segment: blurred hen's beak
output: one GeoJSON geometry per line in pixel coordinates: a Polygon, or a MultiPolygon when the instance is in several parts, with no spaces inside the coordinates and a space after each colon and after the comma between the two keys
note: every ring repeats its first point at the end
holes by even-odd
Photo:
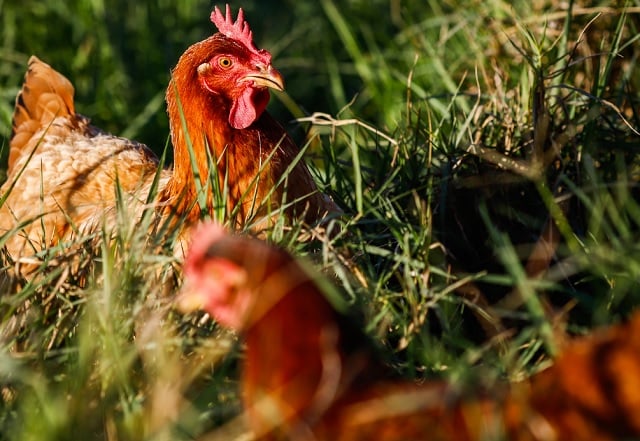
{"type": "Polygon", "coordinates": [[[274,89],[278,91],[284,91],[284,80],[282,76],[279,71],[274,68],[270,65],[264,67],[261,66],[257,72],[249,74],[244,77],[244,80],[253,81],[255,85],[274,89]]]}

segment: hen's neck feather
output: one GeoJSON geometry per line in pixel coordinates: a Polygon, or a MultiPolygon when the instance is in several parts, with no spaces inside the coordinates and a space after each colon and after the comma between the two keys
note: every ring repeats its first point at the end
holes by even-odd
{"type": "MultiPolygon", "coordinates": [[[[196,202],[198,185],[193,171],[192,162],[197,165],[201,183],[205,186],[209,177],[211,158],[217,162],[219,183],[222,189],[226,178],[229,199],[228,204],[230,210],[244,197],[246,209],[241,207],[239,214],[242,218],[250,208],[250,201],[254,195],[252,183],[259,172],[263,161],[286,135],[283,129],[269,116],[265,113],[250,127],[243,130],[235,129],[229,124],[228,119],[231,103],[226,101],[222,96],[205,92],[201,87],[195,74],[189,75],[176,68],[167,93],[168,110],[174,153],[174,168],[173,177],[165,189],[163,199],[169,201],[178,214],[187,216],[187,222],[196,221],[200,216],[200,208],[196,202]]],[[[272,157],[269,167],[265,167],[260,177],[261,182],[256,195],[257,200],[262,200],[264,189],[271,188],[272,174],[275,165],[283,161],[272,157]]],[[[210,184],[207,193],[207,203],[209,210],[214,205],[210,184]]],[[[190,72],[196,72],[195,66],[190,72]]]]}
{"type": "MultiPolygon", "coordinates": [[[[230,99],[204,90],[199,81],[197,71],[198,65],[205,59],[200,52],[206,49],[211,52],[211,44],[215,44],[215,36],[189,48],[174,69],[166,97],[172,140],[174,148],[174,170],[172,178],[163,191],[161,199],[181,217],[186,216],[187,224],[200,219],[200,208],[196,202],[198,187],[191,163],[197,164],[201,181],[204,186],[209,178],[210,155],[217,162],[218,178],[221,189],[226,182],[228,194],[227,209],[230,213],[239,203],[237,214],[240,223],[252,214],[266,215],[273,209],[267,201],[280,205],[285,188],[279,185],[274,194],[270,193],[280,177],[285,173],[299,151],[295,144],[280,124],[264,111],[255,122],[245,129],[234,129],[229,122],[229,114],[232,104],[230,99]],[[190,154],[189,141],[192,147],[193,161],[190,154]]],[[[303,163],[299,163],[288,177],[287,200],[303,199],[316,190],[313,180],[303,163]]],[[[294,211],[302,212],[307,201],[318,207],[322,206],[321,195],[315,194],[303,203],[288,210],[292,215],[294,211]]],[[[213,195],[209,184],[206,198],[208,212],[213,208],[213,195]]],[[[310,209],[309,218],[318,215],[310,209]]]]}

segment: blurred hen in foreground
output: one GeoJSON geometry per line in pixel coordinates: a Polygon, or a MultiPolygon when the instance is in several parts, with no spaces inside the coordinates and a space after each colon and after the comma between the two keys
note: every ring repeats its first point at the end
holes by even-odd
{"type": "Polygon", "coordinates": [[[258,439],[327,440],[522,440],[602,440],[627,439],[640,436],[640,314],[634,315],[628,324],[615,326],[569,343],[553,366],[521,383],[503,385],[488,393],[481,391],[460,393],[445,382],[435,381],[418,384],[395,377],[376,355],[366,337],[349,319],[334,308],[321,289],[319,276],[284,251],[255,239],[229,235],[218,225],[210,224],[198,231],[185,263],[185,284],[177,305],[184,311],[202,308],[223,325],[239,331],[246,342],[242,387],[248,422],[258,439]]]}
{"type": "Polygon", "coordinates": [[[290,217],[300,217],[313,224],[327,213],[340,210],[329,198],[319,192],[303,161],[293,164],[300,150],[281,126],[265,110],[270,98],[269,89],[283,90],[283,77],[272,65],[270,52],[255,47],[241,8],[234,23],[228,5],[225,16],[216,7],[210,18],[220,32],[187,48],[173,70],[166,97],[174,155],[173,170],[160,171],[157,194],[149,197],[159,164],[156,156],[144,145],[106,133],[90,124],[89,119],[75,112],[74,88],[66,78],[36,57],[31,57],[23,86],[17,97],[10,146],[7,181],[0,190],[0,198],[7,198],[0,207],[0,234],[10,233],[4,242],[11,256],[17,259],[99,227],[104,221],[113,222],[118,187],[132,213],[139,214],[150,205],[167,218],[190,225],[199,219],[203,208],[210,214],[221,205],[225,205],[235,224],[259,230],[282,210],[290,217]],[[210,164],[217,164],[217,170],[210,174],[210,164]],[[216,185],[223,200],[216,201],[216,185]]]}

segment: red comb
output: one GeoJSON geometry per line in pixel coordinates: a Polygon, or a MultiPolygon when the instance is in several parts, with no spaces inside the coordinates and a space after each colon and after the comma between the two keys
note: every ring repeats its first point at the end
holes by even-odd
{"type": "Polygon", "coordinates": [[[270,64],[271,60],[271,56],[267,50],[258,50],[253,43],[252,32],[248,24],[244,19],[244,12],[240,7],[237,18],[234,23],[229,4],[226,4],[226,13],[224,17],[219,8],[215,6],[214,10],[211,14],[210,19],[222,34],[241,43],[254,54],[260,57],[265,64],[270,64]]]}

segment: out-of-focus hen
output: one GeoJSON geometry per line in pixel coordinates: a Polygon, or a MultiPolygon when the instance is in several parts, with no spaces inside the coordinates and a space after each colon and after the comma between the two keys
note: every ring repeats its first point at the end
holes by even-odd
{"type": "MultiPolygon", "coordinates": [[[[151,201],[162,215],[172,214],[190,226],[201,217],[201,206],[211,213],[215,205],[208,164],[217,163],[218,185],[226,200],[228,214],[236,208],[235,224],[263,228],[280,208],[290,217],[301,217],[313,224],[328,212],[339,211],[335,204],[318,190],[304,162],[291,166],[300,151],[282,127],[265,110],[270,97],[269,89],[283,90],[283,76],[272,66],[270,52],[256,48],[241,8],[234,23],[228,5],[225,16],[216,7],[210,18],[220,32],[186,49],[173,70],[166,97],[174,155],[173,171],[161,171],[157,198],[151,201]],[[284,178],[289,166],[292,171],[284,178]]],[[[74,88],[67,79],[36,57],[31,57],[24,84],[16,100],[10,149],[7,180],[0,190],[0,197],[6,199],[0,208],[0,235],[11,232],[5,243],[10,255],[16,259],[54,245],[78,232],[87,232],[101,225],[105,212],[114,211],[117,183],[134,213],[139,213],[145,205],[159,163],[155,155],[144,145],[106,133],[90,124],[89,119],[76,113],[74,105],[74,88]]]]}
{"type": "Polygon", "coordinates": [[[248,422],[258,439],[327,440],[513,440],[603,440],[626,439],[640,436],[640,314],[636,314],[628,324],[615,326],[569,343],[553,366],[522,383],[502,385],[491,391],[456,391],[445,382],[435,381],[418,384],[395,377],[371,349],[369,342],[350,320],[336,310],[323,294],[319,276],[282,250],[251,238],[228,235],[220,226],[211,224],[198,231],[185,263],[185,283],[177,305],[184,311],[202,308],[222,324],[240,332],[246,343],[242,388],[248,422]]]}

